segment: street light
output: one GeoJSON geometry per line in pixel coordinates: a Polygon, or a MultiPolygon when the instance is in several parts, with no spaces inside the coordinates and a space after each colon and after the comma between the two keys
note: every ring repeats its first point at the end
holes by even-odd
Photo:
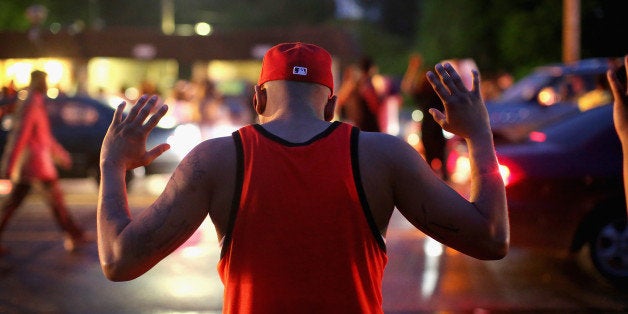
{"type": "Polygon", "coordinates": [[[195,25],[195,33],[198,35],[203,36],[207,36],[211,34],[212,30],[213,30],[211,25],[207,23],[203,22],[200,22],[195,25]]]}

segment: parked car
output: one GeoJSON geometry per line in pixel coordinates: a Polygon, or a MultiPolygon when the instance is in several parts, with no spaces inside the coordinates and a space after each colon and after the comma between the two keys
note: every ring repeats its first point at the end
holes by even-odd
{"type": "MultiPolygon", "coordinates": [[[[71,154],[73,161],[72,168],[67,170],[59,168],[59,173],[61,178],[85,178],[90,177],[99,180],[99,157],[101,145],[114,113],[114,109],[105,103],[89,97],[78,96],[76,97],[61,97],[46,100],[46,105],[53,134],[60,143],[71,154]]],[[[188,134],[175,133],[176,127],[170,128],[156,127],[147,140],[147,147],[151,148],[159,143],[169,142],[173,148],[159,157],[151,164],[140,171],[146,174],[168,173],[172,172],[183,156],[177,146],[189,138],[188,134]]],[[[13,118],[10,114],[4,116],[0,128],[0,154],[4,151],[6,141],[13,124],[13,118]]],[[[136,172],[128,172],[127,181],[131,180],[136,172]]]]}
{"type": "MultiPolygon", "coordinates": [[[[549,106],[538,103],[539,94],[546,88],[566,79],[566,75],[594,76],[605,71],[606,67],[599,62],[599,69],[594,71],[586,64],[580,73],[570,66],[545,67],[525,78],[506,94],[504,99],[513,101],[488,106],[500,168],[506,187],[511,225],[511,242],[513,246],[549,249],[575,253],[588,245],[591,261],[598,271],[612,282],[623,286],[628,285],[628,229],[626,225],[626,206],[622,178],[622,149],[613,125],[612,103],[608,102],[592,109],[581,111],[575,102],[562,101],[549,106]]],[[[463,183],[469,172],[466,147],[463,141],[453,138],[448,162],[452,175],[452,180],[463,183]]]]}

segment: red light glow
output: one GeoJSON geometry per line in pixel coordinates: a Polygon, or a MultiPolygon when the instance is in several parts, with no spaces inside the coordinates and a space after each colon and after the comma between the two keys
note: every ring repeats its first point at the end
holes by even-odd
{"type": "Polygon", "coordinates": [[[509,168],[507,166],[499,164],[499,171],[505,186],[507,186],[511,181],[511,172],[509,168]]]}
{"type": "Polygon", "coordinates": [[[529,138],[531,141],[538,142],[545,142],[547,138],[546,134],[542,132],[534,131],[529,134],[529,138]]]}
{"type": "Polygon", "coordinates": [[[0,195],[7,195],[11,192],[12,188],[12,184],[10,180],[9,180],[4,179],[0,180],[0,195]]]}

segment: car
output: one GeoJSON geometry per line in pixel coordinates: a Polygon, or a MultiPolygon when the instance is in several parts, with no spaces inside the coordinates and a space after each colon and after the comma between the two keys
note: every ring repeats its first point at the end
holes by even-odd
{"type": "MultiPolygon", "coordinates": [[[[530,74],[524,77],[502,93],[498,99],[493,101],[487,101],[486,105],[490,117],[492,129],[497,141],[516,141],[525,139],[529,131],[561,118],[563,116],[572,114],[580,110],[578,100],[583,95],[594,90],[598,83],[606,83],[605,74],[609,67],[618,62],[618,58],[591,58],[568,64],[552,64],[538,67],[530,74]]],[[[596,105],[608,103],[608,99],[596,105]]]]}
{"type": "MultiPolygon", "coordinates": [[[[60,178],[94,178],[98,183],[99,179],[99,158],[101,145],[115,111],[108,103],[86,96],[61,96],[56,98],[46,98],[46,106],[53,135],[66,150],[71,154],[73,162],[71,169],[59,169],[60,178]]],[[[169,128],[157,126],[151,133],[147,141],[147,148],[151,148],[160,143],[171,143],[172,149],[161,155],[149,165],[138,171],[130,171],[127,175],[128,182],[138,173],[145,174],[163,174],[172,172],[189,149],[189,145],[185,145],[184,150],[180,147],[191,138],[188,133],[177,131],[178,126],[168,127],[169,128]]],[[[4,151],[6,141],[9,133],[14,123],[12,115],[8,114],[3,117],[0,127],[0,154],[4,151]]]]}
{"type": "MultiPolygon", "coordinates": [[[[547,67],[542,70],[551,70],[559,77],[545,78],[537,71],[522,81],[527,83],[544,81],[547,86],[538,83],[527,98],[513,98],[527,101],[509,103],[503,102],[493,107],[487,105],[493,129],[496,152],[505,184],[511,225],[511,245],[520,247],[548,249],[560,252],[577,253],[588,247],[590,260],[601,275],[619,286],[628,286],[628,229],[626,225],[626,203],[622,178],[622,148],[613,125],[613,105],[609,101],[592,109],[581,111],[576,103],[564,101],[548,106],[537,102],[539,94],[553,82],[565,80],[565,75],[575,75],[568,65],[547,67]]],[[[462,185],[468,179],[469,169],[466,147],[461,139],[451,139],[448,163],[453,180],[462,185]]],[[[604,65],[598,70],[577,74],[594,76],[606,72],[604,65]]],[[[510,94],[522,94],[527,90],[520,85],[510,94]]]]}

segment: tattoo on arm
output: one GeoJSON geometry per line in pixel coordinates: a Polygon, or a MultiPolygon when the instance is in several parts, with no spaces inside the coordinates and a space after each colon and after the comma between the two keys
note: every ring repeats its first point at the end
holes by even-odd
{"type": "Polygon", "coordinates": [[[193,225],[182,217],[178,220],[167,223],[167,219],[176,208],[172,206],[174,194],[181,187],[175,174],[170,179],[170,183],[171,189],[164,191],[159,202],[153,209],[154,212],[150,219],[144,222],[144,226],[138,235],[141,245],[139,245],[135,251],[135,257],[140,258],[154,254],[157,251],[171,251],[185,233],[189,233],[193,225]]]}
{"type": "Polygon", "coordinates": [[[200,156],[196,154],[192,156],[187,162],[192,172],[190,179],[192,183],[188,185],[191,192],[195,192],[197,189],[200,182],[207,172],[201,167],[201,163],[200,156]]]}
{"type": "Polygon", "coordinates": [[[421,208],[423,215],[423,224],[432,237],[439,241],[441,241],[444,239],[439,235],[444,231],[448,233],[452,233],[456,234],[460,232],[460,228],[452,224],[448,224],[446,225],[439,222],[432,221],[429,217],[428,210],[425,205],[426,204],[421,204],[421,208]]]}
{"type": "Polygon", "coordinates": [[[139,244],[134,251],[135,258],[141,259],[153,255],[157,252],[169,252],[175,249],[177,245],[181,242],[183,238],[189,236],[193,231],[193,224],[177,213],[173,213],[177,208],[174,203],[176,202],[175,195],[179,195],[178,200],[186,197],[181,193],[192,193],[197,192],[202,181],[206,174],[206,170],[203,169],[201,157],[196,153],[183,161],[186,163],[182,169],[187,169],[187,171],[176,170],[170,178],[166,189],[159,198],[158,202],[154,205],[152,214],[149,219],[143,222],[142,228],[138,231],[137,238],[140,239],[139,244]],[[172,217],[176,217],[173,221],[172,217]]]}

